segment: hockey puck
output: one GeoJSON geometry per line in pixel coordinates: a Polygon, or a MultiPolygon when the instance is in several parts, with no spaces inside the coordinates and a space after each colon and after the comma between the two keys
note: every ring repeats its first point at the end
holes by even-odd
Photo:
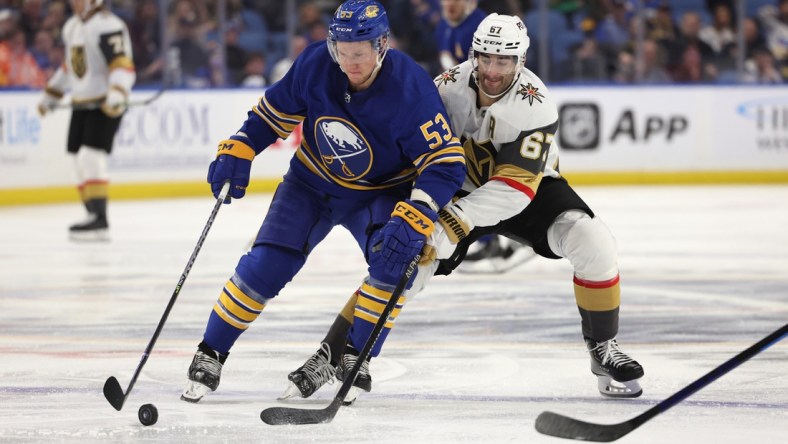
{"type": "Polygon", "coordinates": [[[157,422],[158,416],[158,411],[156,407],[152,404],[145,404],[140,407],[138,411],[138,418],[141,424],[148,426],[153,425],[157,422]]]}

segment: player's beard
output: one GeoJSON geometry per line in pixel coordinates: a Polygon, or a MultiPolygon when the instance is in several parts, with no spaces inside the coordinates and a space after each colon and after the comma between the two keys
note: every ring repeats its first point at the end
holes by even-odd
{"type": "Polygon", "coordinates": [[[497,74],[493,75],[486,73],[478,73],[478,83],[480,88],[484,94],[490,97],[498,97],[510,89],[514,82],[516,75],[515,73],[509,74],[497,74]]]}

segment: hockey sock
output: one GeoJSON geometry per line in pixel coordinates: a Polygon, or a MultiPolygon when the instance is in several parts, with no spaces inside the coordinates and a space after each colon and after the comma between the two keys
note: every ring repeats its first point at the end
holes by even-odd
{"type": "Polygon", "coordinates": [[[227,354],[237,339],[259,315],[266,305],[251,298],[238,288],[232,280],[228,280],[211,313],[204,335],[204,341],[212,348],[222,354],[227,354]]]}
{"type": "MultiPolygon", "coordinates": [[[[374,287],[365,282],[358,291],[358,300],[355,307],[354,318],[353,324],[350,330],[350,343],[358,350],[362,350],[381,314],[392,295],[391,290],[385,290],[374,287]]],[[[405,296],[400,296],[395,307],[392,311],[381,332],[371,352],[371,356],[377,356],[406,300],[405,296]]]]}
{"type": "Polygon", "coordinates": [[[348,336],[349,331],[353,323],[355,307],[358,299],[358,290],[351,296],[342,310],[337,316],[331,327],[327,333],[323,341],[330,347],[332,364],[337,365],[342,355],[348,336]]]}
{"type": "Polygon", "coordinates": [[[620,295],[619,276],[617,275],[612,279],[605,281],[593,281],[581,279],[576,276],[574,278],[574,286],[576,302],[582,319],[582,331],[584,336],[600,341],[610,339],[616,336],[618,330],[620,295]]]}

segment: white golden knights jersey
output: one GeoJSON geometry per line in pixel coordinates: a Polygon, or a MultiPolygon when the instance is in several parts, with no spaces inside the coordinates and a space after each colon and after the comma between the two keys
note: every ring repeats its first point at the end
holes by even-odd
{"type": "Polygon", "coordinates": [[[125,23],[115,15],[100,7],[87,16],[84,20],[77,15],[72,16],[64,25],[62,35],[66,51],[64,63],[48,83],[47,92],[55,96],[61,95],[69,89],[74,103],[97,102],[102,101],[110,88],[115,88],[127,95],[133,86],[135,79],[131,40],[125,23]]]}
{"type": "Polygon", "coordinates": [[[467,195],[458,202],[466,216],[477,226],[490,226],[519,214],[533,199],[543,176],[560,177],[558,166],[558,149],[554,142],[558,125],[558,114],[556,106],[541,79],[524,67],[520,69],[519,77],[506,94],[490,107],[479,107],[477,99],[478,87],[472,73],[473,67],[470,60],[446,71],[434,79],[449,116],[453,132],[461,137],[466,158],[467,173],[462,189],[467,195]]]}

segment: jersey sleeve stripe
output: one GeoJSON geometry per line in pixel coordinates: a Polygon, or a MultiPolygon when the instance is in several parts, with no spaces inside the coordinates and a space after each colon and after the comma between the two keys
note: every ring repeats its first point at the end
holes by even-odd
{"type": "Polygon", "coordinates": [[[299,123],[304,120],[305,116],[287,114],[279,111],[268,102],[264,94],[260,101],[259,106],[268,110],[279,120],[289,121],[295,125],[299,123]]]}
{"type": "Polygon", "coordinates": [[[532,201],[535,196],[535,191],[526,185],[513,179],[506,177],[494,176],[489,179],[503,182],[515,189],[522,192],[528,196],[532,201]]]}
{"type": "Polygon", "coordinates": [[[285,139],[290,135],[283,129],[277,125],[261,112],[259,106],[254,106],[253,110],[273,131],[277,133],[280,138],[285,139]]]}

